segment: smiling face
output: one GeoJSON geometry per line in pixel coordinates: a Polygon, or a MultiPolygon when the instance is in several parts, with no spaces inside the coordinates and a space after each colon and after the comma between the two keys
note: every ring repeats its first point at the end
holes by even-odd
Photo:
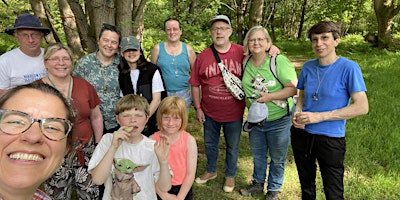
{"type": "MultiPolygon", "coordinates": [[[[2,195],[5,190],[16,192],[35,191],[37,187],[49,177],[58,169],[67,151],[67,138],[57,141],[51,141],[44,136],[40,128],[38,123],[35,122],[26,132],[15,135],[8,135],[0,130],[0,192],[2,195]]],[[[28,88],[20,90],[7,100],[0,109],[16,110],[24,112],[35,118],[40,119],[56,117],[59,118],[67,118],[67,112],[63,103],[59,98],[51,94],[46,93],[33,89],[28,88]],[[25,99],[29,96],[29,102],[25,99]]]]}
{"type": "Polygon", "coordinates": [[[17,29],[14,34],[15,37],[20,45],[20,50],[28,56],[35,57],[41,54],[40,46],[42,42],[42,37],[43,39],[44,35],[41,31],[37,30],[29,29],[17,29]]]}
{"type": "Polygon", "coordinates": [[[129,63],[136,63],[139,59],[141,54],[139,50],[129,49],[125,51],[122,54],[122,55],[126,60],[129,63]]]}
{"type": "Polygon", "coordinates": [[[45,66],[49,74],[56,77],[62,78],[70,75],[70,74],[72,70],[72,60],[70,56],[66,50],[64,49],[60,49],[56,51],[45,60],[45,66]]]}
{"type": "Polygon", "coordinates": [[[182,118],[175,114],[163,114],[161,118],[161,124],[162,128],[161,129],[164,134],[174,134],[179,132],[182,126],[182,118]]]}
{"type": "Polygon", "coordinates": [[[254,55],[262,53],[266,53],[266,52],[269,48],[271,45],[270,46],[270,41],[268,41],[267,37],[262,30],[259,30],[255,32],[248,38],[248,47],[250,52],[254,55]]]}
{"type": "Polygon", "coordinates": [[[113,31],[108,30],[104,30],[106,31],[102,32],[101,36],[98,40],[98,44],[99,52],[103,57],[108,58],[112,58],[117,52],[119,48],[119,37],[118,33],[113,31]]]}
{"type": "Polygon", "coordinates": [[[182,33],[179,22],[175,20],[170,20],[165,23],[165,30],[168,41],[173,42],[175,42],[180,41],[180,36],[181,38],[182,33]]]}
{"type": "Polygon", "coordinates": [[[339,38],[335,39],[334,38],[332,32],[325,32],[327,33],[316,34],[312,34],[311,37],[312,47],[313,51],[319,59],[327,58],[331,57],[335,57],[336,55],[335,49],[338,44],[340,39],[339,38]]]}
{"type": "Polygon", "coordinates": [[[214,45],[219,46],[224,46],[229,45],[229,37],[230,37],[232,33],[232,29],[227,22],[221,21],[217,21],[213,23],[211,27],[211,34],[213,39],[214,45]]]}

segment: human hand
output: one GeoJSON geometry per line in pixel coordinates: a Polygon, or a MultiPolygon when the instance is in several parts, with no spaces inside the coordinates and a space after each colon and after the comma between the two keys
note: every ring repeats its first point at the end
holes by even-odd
{"type": "Polygon", "coordinates": [[[204,123],[205,121],[205,117],[204,113],[201,109],[197,109],[199,110],[196,110],[196,116],[198,120],[200,123],[204,123]]]}
{"type": "Polygon", "coordinates": [[[305,128],[305,124],[300,123],[300,121],[298,117],[299,117],[300,113],[301,112],[295,112],[293,115],[292,119],[292,123],[294,127],[301,129],[304,129],[305,128]]]}
{"type": "Polygon", "coordinates": [[[294,121],[299,124],[304,124],[302,125],[317,123],[323,121],[323,117],[321,113],[319,112],[297,112],[299,113],[295,113],[294,117],[295,119],[294,121]]]}
{"type": "Polygon", "coordinates": [[[127,141],[129,138],[131,130],[132,132],[133,127],[121,126],[118,130],[113,133],[112,145],[116,150],[119,147],[122,142],[123,141],[127,141]]]}
{"type": "Polygon", "coordinates": [[[280,52],[279,48],[274,45],[271,45],[270,49],[269,49],[268,53],[270,57],[276,55],[280,54],[280,52]]]}
{"type": "Polygon", "coordinates": [[[260,97],[254,100],[257,102],[260,103],[265,103],[271,101],[269,93],[267,93],[261,92],[260,95],[260,97]]]}
{"type": "Polygon", "coordinates": [[[168,141],[168,136],[161,134],[160,137],[160,141],[157,141],[154,145],[155,152],[158,159],[160,163],[163,162],[168,162],[168,157],[170,146],[169,139],[168,141]]]}

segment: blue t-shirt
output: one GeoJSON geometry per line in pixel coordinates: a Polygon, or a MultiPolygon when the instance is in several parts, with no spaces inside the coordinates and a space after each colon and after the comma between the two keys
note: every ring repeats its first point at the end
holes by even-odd
{"type": "Polygon", "coordinates": [[[182,50],[180,54],[174,56],[167,53],[165,49],[165,42],[160,42],[159,45],[159,52],[157,61],[157,65],[161,70],[164,81],[166,87],[166,91],[171,92],[175,92],[185,90],[189,88],[189,84],[188,81],[190,77],[190,70],[191,66],[190,66],[188,54],[186,44],[182,42],[182,50]]]}
{"type": "MultiPolygon", "coordinates": [[[[350,102],[350,95],[355,92],[366,91],[365,83],[359,65],[355,62],[343,57],[341,57],[331,64],[326,66],[319,66],[317,59],[307,61],[304,65],[299,76],[297,88],[300,90],[304,90],[304,99],[303,112],[324,112],[339,109],[348,106],[350,102]],[[313,97],[317,90],[319,84],[319,87],[317,96],[318,100],[314,100],[313,97]],[[319,82],[317,72],[319,75],[319,82]]],[[[305,130],[310,133],[332,137],[344,137],[346,120],[333,120],[312,124],[305,125],[305,130]]]]}

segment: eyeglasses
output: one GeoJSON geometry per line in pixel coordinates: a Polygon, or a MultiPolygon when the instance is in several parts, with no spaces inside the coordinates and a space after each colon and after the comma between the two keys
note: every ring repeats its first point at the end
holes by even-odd
{"type": "Polygon", "coordinates": [[[70,57],[66,57],[60,58],[56,57],[54,58],[50,58],[45,60],[55,63],[61,63],[61,61],[64,63],[70,63],[72,61],[70,57]]]}
{"type": "Polygon", "coordinates": [[[252,44],[254,44],[256,41],[260,43],[265,41],[266,40],[268,39],[266,38],[251,38],[253,39],[249,39],[248,42],[252,44]]]}
{"type": "Polygon", "coordinates": [[[180,30],[179,28],[174,27],[172,28],[166,28],[166,32],[176,32],[180,30]]]}
{"type": "Polygon", "coordinates": [[[71,130],[73,125],[69,120],[61,118],[56,118],[36,119],[26,113],[20,111],[10,110],[4,110],[0,109],[0,130],[5,133],[11,135],[17,135],[25,132],[31,127],[34,122],[38,122],[40,126],[41,131],[46,138],[53,141],[58,141],[63,139],[67,137],[71,130]]]}
{"type": "Polygon", "coordinates": [[[42,33],[34,33],[30,34],[22,33],[18,33],[18,37],[19,35],[22,39],[26,39],[25,40],[30,38],[34,39],[38,39],[42,37],[42,33]]]}
{"type": "Polygon", "coordinates": [[[216,31],[220,30],[224,31],[230,29],[230,27],[212,27],[211,30],[213,32],[218,32],[216,31]]]}
{"type": "Polygon", "coordinates": [[[168,122],[172,120],[173,122],[177,122],[183,119],[179,118],[181,117],[176,116],[172,116],[166,115],[168,116],[162,116],[162,120],[164,121],[168,121],[168,122]]]}

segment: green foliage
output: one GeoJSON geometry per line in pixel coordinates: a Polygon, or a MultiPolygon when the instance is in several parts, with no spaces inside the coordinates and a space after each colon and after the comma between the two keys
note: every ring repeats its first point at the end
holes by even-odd
{"type": "Polygon", "coordinates": [[[0,55],[17,47],[18,46],[17,42],[14,37],[9,35],[5,33],[0,33],[0,55]]]}
{"type": "MultiPolygon", "coordinates": [[[[400,88],[395,86],[400,72],[399,53],[389,52],[371,48],[364,42],[361,36],[351,35],[342,38],[337,50],[342,55],[357,62],[360,66],[368,89],[367,93],[370,111],[367,115],[348,120],[346,137],[347,145],[347,150],[345,162],[345,199],[353,200],[400,199],[400,161],[398,154],[400,150],[398,133],[400,133],[400,125],[396,122],[400,121],[400,107],[397,101],[400,88]],[[366,47],[369,51],[363,50],[366,47]]],[[[204,185],[194,183],[195,199],[235,199],[239,200],[264,199],[263,195],[258,195],[251,197],[240,196],[239,189],[246,186],[250,182],[253,164],[248,142],[248,133],[242,133],[240,145],[240,151],[238,169],[236,176],[236,187],[234,192],[230,194],[223,192],[221,188],[223,183],[225,142],[221,141],[218,165],[218,177],[204,185]]],[[[280,200],[300,200],[300,187],[291,149],[289,148],[288,156],[283,187],[280,194],[280,200]]],[[[310,42],[306,40],[280,40],[275,43],[292,61],[296,61],[313,58],[310,42]]],[[[199,156],[197,176],[204,172],[206,161],[204,151],[203,137],[201,126],[195,119],[195,112],[193,109],[190,114],[190,127],[189,132],[196,137],[199,149],[199,156]]],[[[324,196],[320,174],[317,172],[317,199],[324,199],[324,196]]]]}

